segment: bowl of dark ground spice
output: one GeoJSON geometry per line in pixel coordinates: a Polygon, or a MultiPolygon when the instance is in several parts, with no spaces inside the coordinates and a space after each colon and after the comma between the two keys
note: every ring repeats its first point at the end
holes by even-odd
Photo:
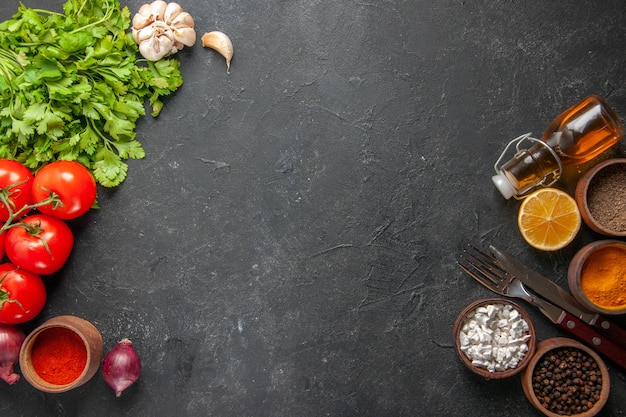
{"type": "Polygon", "coordinates": [[[604,161],[593,167],[582,176],[576,185],[575,198],[582,218],[586,225],[596,232],[607,236],[620,237],[626,237],[626,158],[613,158],[604,161]]]}
{"type": "Polygon", "coordinates": [[[103,353],[103,341],[100,333],[94,325],[88,321],[78,317],[66,315],[51,318],[35,329],[27,336],[21,348],[19,358],[20,369],[25,379],[36,388],[44,392],[55,393],[65,392],[83,385],[93,377],[99,368],[103,353]]]}
{"type": "Polygon", "coordinates": [[[522,373],[522,387],[526,396],[533,406],[547,416],[552,417],[564,416],[591,417],[597,415],[607,402],[610,389],[610,383],[608,369],[600,357],[592,350],[583,344],[568,338],[551,338],[538,343],[536,351],[528,366],[522,373]]]}
{"type": "Polygon", "coordinates": [[[590,311],[594,311],[606,315],[626,314],[626,242],[613,239],[593,241],[582,247],[573,257],[568,268],[568,286],[575,299],[590,311]]]}

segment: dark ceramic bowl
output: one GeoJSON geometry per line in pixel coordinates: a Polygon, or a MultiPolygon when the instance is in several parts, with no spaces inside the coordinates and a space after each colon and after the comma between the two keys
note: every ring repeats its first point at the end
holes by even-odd
{"type": "Polygon", "coordinates": [[[60,393],[65,392],[83,385],[93,377],[99,368],[103,353],[103,341],[100,333],[93,324],[88,321],[78,317],[66,315],[51,318],[31,332],[26,338],[21,348],[19,358],[20,369],[25,379],[34,387],[44,392],[53,393],[60,393]],[[84,346],[86,351],[86,362],[84,368],[78,377],[69,383],[60,385],[48,382],[38,374],[33,363],[33,349],[40,337],[50,330],[58,328],[70,331],[77,335],[84,346]]]}
{"type": "Polygon", "coordinates": [[[552,338],[538,343],[536,351],[529,363],[522,373],[521,379],[523,391],[528,399],[534,407],[546,416],[551,417],[560,417],[561,415],[546,408],[539,399],[533,387],[533,377],[537,369],[542,366],[542,358],[546,355],[557,349],[565,348],[576,349],[583,351],[593,360],[598,364],[602,379],[602,384],[599,399],[587,410],[572,414],[567,414],[576,417],[593,417],[599,413],[606,403],[609,395],[610,387],[610,382],[608,370],[605,364],[599,356],[591,349],[575,340],[567,338],[552,338]]]}
{"type": "Polygon", "coordinates": [[[612,272],[620,276],[620,271],[624,270],[626,263],[626,242],[617,240],[607,239],[592,242],[586,245],[577,252],[570,262],[568,270],[568,285],[571,292],[575,299],[588,310],[607,315],[613,315],[626,314],[626,294],[615,284],[603,291],[610,292],[613,297],[621,293],[623,302],[618,305],[601,305],[586,293],[582,283],[583,274],[589,273],[588,268],[596,269],[596,275],[602,275],[605,280],[617,279],[625,279],[623,278],[607,276],[612,272]],[[611,271],[607,264],[599,262],[605,259],[595,258],[599,260],[591,264],[590,259],[595,256],[600,256],[607,257],[606,250],[612,250],[610,259],[612,264],[620,265],[617,271],[611,271]]]}
{"type": "Polygon", "coordinates": [[[536,337],[534,324],[526,311],[516,304],[506,299],[498,298],[488,298],[478,300],[468,305],[458,316],[455,321],[453,328],[453,334],[455,342],[455,347],[457,354],[466,367],[476,374],[488,379],[501,379],[510,377],[519,373],[526,367],[535,351],[536,345],[536,337]],[[498,304],[509,305],[519,312],[521,316],[526,322],[529,328],[528,333],[531,336],[527,342],[528,349],[516,367],[507,369],[502,371],[491,371],[483,367],[475,366],[461,348],[460,333],[470,314],[480,307],[489,305],[491,304],[498,304]]]}
{"type": "Polygon", "coordinates": [[[622,188],[617,188],[610,185],[610,181],[626,177],[626,158],[612,158],[599,163],[584,174],[578,181],[575,192],[575,199],[580,210],[582,219],[587,226],[596,232],[606,236],[617,237],[626,237],[626,224],[617,221],[626,210],[626,194],[622,188]]]}

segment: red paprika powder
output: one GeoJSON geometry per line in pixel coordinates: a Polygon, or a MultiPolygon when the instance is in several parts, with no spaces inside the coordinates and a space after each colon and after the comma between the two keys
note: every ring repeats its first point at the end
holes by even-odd
{"type": "Polygon", "coordinates": [[[65,385],[71,383],[79,377],[85,368],[87,360],[87,350],[83,341],[78,334],[69,329],[59,327],[55,327],[46,330],[39,334],[33,345],[31,356],[33,368],[38,375],[44,380],[52,384],[59,385],[65,385]]]}

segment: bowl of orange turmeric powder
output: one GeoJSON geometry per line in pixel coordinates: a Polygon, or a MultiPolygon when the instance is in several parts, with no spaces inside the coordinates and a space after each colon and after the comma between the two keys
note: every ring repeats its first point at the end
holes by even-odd
{"type": "Polygon", "coordinates": [[[571,260],[568,271],[568,284],[571,292],[575,299],[588,309],[606,315],[626,314],[626,242],[610,239],[591,242],[579,250],[571,260]]]}

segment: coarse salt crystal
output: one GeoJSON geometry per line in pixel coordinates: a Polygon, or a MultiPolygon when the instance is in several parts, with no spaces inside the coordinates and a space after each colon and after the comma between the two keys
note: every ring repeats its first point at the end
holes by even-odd
{"type": "Polygon", "coordinates": [[[469,339],[466,333],[462,331],[459,334],[459,342],[461,346],[468,346],[469,344],[469,339]]]}
{"type": "Polygon", "coordinates": [[[486,309],[487,311],[487,316],[492,318],[496,310],[494,305],[488,305],[486,309]]]}

